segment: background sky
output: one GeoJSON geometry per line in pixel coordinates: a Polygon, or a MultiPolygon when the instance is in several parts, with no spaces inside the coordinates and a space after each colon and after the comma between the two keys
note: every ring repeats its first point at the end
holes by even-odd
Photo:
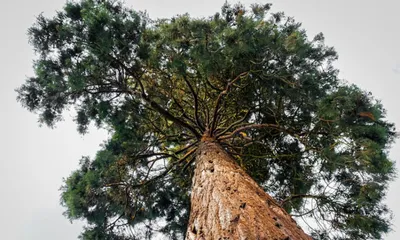
{"type": "MultiPolygon", "coordinates": [[[[0,238],[10,240],[56,239],[63,240],[77,239],[82,227],[81,223],[72,224],[62,216],[63,209],[59,204],[59,188],[62,184],[62,178],[68,176],[78,165],[81,155],[94,155],[102,142],[107,136],[106,132],[94,129],[84,136],[78,134],[70,116],[66,114],[66,121],[59,123],[55,129],[39,127],[36,116],[21,107],[15,100],[16,96],[14,89],[23,83],[27,76],[32,76],[31,66],[34,56],[28,41],[26,33],[38,14],[43,13],[47,16],[53,15],[55,11],[61,9],[66,0],[15,0],[1,2],[0,17],[0,157],[0,238]]],[[[400,17],[400,1],[342,0],[331,1],[325,0],[286,0],[262,1],[257,3],[273,3],[272,12],[283,11],[302,23],[310,38],[320,32],[324,33],[327,45],[334,46],[340,55],[336,65],[340,72],[340,77],[358,85],[362,88],[372,92],[375,97],[381,100],[388,112],[388,119],[400,126],[400,111],[398,106],[400,102],[400,35],[399,31],[400,17]]],[[[225,0],[170,0],[166,1],[154,0],[125,0],[126,4],[138,10],[147,10],[151,18],[170,17],[177,14],[187,12],[194,16],[210,16],[219,11],[225,0]]],[[[400,239],[400,179],[390,185],[387,202],[394,213],[393,232],[384,239],[391,240],[400,239]]],[[[399,162],[400,156],[400,141],[391,149],[391,158],[399,162]]],[[[247,5],[257,0],[240,1],[247,5]]]]}

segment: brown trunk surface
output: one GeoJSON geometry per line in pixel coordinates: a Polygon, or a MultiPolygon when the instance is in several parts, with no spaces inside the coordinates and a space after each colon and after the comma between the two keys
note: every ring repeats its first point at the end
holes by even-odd
{"type": "Polygon", "coordinates": [[[190,219],[186,236],[186,240],[234,240],[238,239],[243,240],[262,240],[266,239],[271,240],[309,240],[312,238],[306,234],[302,230],[285,210],[280,207],[245,171],[241,169],[231,156],[217,143],[212,141],[207,141],[201,143],[198,149],[196,159],[196,167],[192,184],[190,219]]]}

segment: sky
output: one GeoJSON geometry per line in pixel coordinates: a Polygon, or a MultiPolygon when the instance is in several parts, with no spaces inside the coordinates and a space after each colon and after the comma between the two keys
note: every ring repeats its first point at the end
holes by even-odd
{"type": "MultiPolygon", "coordinates": [[[[13,240],[54,239],[65,240],[76,239],[82,228],[81,222],[72,224],[62,216],[63,209],[59,204],[60,193],[59,189],[62,184],[62,178],[67,176],[78,167],[80,156],[93,156],[107,136],[105,131],[92,129],[89,134],[83,136],[78,134],[70,116],[67,114],[64,122],[59,123],[55,129],[39,126],[36,116],[24,109],[16,102],[14,89],[21,85],[27,77],[32,75],[32,62],[34,55],[28,41],[26,32],[40,12],[49,17],[64,6],[65,0],[15,0],[3,1],[0,11],[0,144],[0,213],[1,239],[13,240]]],[[[373,93],[376,98],[381,100],[387,111],[387,119],[400,127],[400,111],[398,105],[400,85],[400,35],[399,30],[400,16],[398,12],[400,1],[342,0],[331,1],[325,0],[278,0],[262,1],[257,3],[273,3],[272,11],[283,11],[303,24],[310,38],[320,32],[324,33],[327,45],[334,46],[339,54],[339,59],[335,64],[340,71],[340,77],[373,93]]],[[[146,10],[152,18],[167,17],[187,12],[194,16],[210,16],[219,11],[225,0],[170,0],[166,1],[148,0],[125,0],[125,4],[137,10],[146,10]]],[[[391,240],[400,239],[400,205],[398,201],[400,194],[400,179],[391,183],[386,202],[394,212],[393,231],[385,239],[391,240]]],[[[390,155],[400,170],[400,141],[392,147],[390,155]]],[[[241,0],[243,4],[248,5],[257,1],[241,0]]]]}

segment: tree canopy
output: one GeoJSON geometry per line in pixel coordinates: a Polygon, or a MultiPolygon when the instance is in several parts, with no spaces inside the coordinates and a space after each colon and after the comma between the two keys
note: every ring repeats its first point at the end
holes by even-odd
{"type": "Polygon", "coordinates": [[[299,23],[281,13],[270,13],[271,4],[254,4],[248,9],[241,5],[224,4],[220,13],[207,18],[193,18],[186,14],[166,19],[151,20],[146,14],[126,7],[118,1],[106,0],[68,1],[64,8],[51,18],[40,15],[27,33],[38,56],[34,63],[35,76],[31,77],[18,89],[18,100],[29,110],[38,114],[40,123],[52,126],[62,118],[62,114],[73,107],[79,132],[86,133],[91,122],[110,131],[111,137],[93,159],[83,156],[79,168],[66,178],[62,189],[61,204],[66,207],[65,216],[71,220],[84,219],[88,223],[81,235],[81,239],[134,239],[150,238],[159,232],[173,239],[181,239],[186,230],[190,204],[189,199],[196,147],[202,137],[213,137],[233,156],[244,170],[249,174],[294,217],[303,221],[309,232],[315,239],[379,239],[390,230],[390,211],[383,202],[388,185],[395,173],[394,162],[388,158],[388,150],[396,135],[394,125],[386,120],[384,107],[371,94],[338,78],[338,70],[331,65],[337,58],[336,50],[325,45],[322,33],[310,40],[299,23]]]}

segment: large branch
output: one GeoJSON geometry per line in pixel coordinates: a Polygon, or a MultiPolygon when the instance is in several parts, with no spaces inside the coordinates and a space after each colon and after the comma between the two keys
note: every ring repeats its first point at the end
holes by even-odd
{"type": "Polygon", "coordinates": [[[224,135],[227,132],[232,128],[236,126],[245,121],[248,116],[249,116],[250,111],[247,111],[244,117],[234,122],[221,132],[216,135],[216,139],[217,138],[224,135]]]}
{"type": "Polygon", "coordinates": [[[183,76],[185,82],[188,86],[193,96],[195,104],[195,117],[197,125],[200,129],[204,131],[205,130],[204,127],[201,122],[199,117],[198,110],[198,97],[189,81],[188,80],[186,75],[183,76]]]}
{"type": "Polygon", "coordinates": [[[188,120],[189,121],[196,125],[198,125],[194,120],[187,115],[185,109],[183,107],[175,97],[171,95],[171,97],[174,101],[174,102],[178,107],[181,111],[182,112],[182,116],[188,120]]]}
{"type": "Polygon", "coordinates": [[[216,127],[218,116],[220,106],[223,96],[227,94],[230,89],[230,88],[235,82],[243,77],[249,73],[250,72],[244,72],[240,74],[237,77],[232,80],[228,82],[225,89],[220,93],[217,99],[215,104],[214,113],[211,126],[210,133],[212,134],[216,127]]]}
{"type": "MultiPolygon", "coordinates": [[[[172,115],[172,114],[163,108],[158,104],[149,98],[148,95],[144,94],[141,94],[143,100],[144,100],[155,110],[168,119],[181,126],[188,129],[189,131],[193,133],[196,138],[200,139],[202,137],[201,136],[193,126],[172,115]]],[[[135,93],[134,93],[135,95],[137,94],[135,93]]]]}
{"type": "Polygon", "coordinates": [[[144,86],[139,77],[137,77],[135,73],[130,70],[125,64],[118,59],[113,56],[109,54],[108,55],[117,63],[132,77],[136,80],[140,87],[141,91],[140,93],[130,89],[126,90],[133,95],[137,96],[142,99],[147,103],[155,110],[168,119],[172,121],[178,125],[188,129],[189,131],[193,133],[196,138],[201,138],[201,136],[193,126],[178,118],[174,116],[169,112],[162,107],[151,99],[147,94],[145,90],[144,86]]]}
{"type": "MultiPolygon", "coordinates": [[[[176,124],[183,127],[188,129],[196,138],[200,139],[202,137],[201,136],[194,127],[178,118],[174,116],[169,112],[162,107],[151,99],[150,98],[147,94],[145,90],[144,86],[139,77],[128,67],[119,59],[113,56],[112,54],[108,53],[103,53],[125,70],[139,85],[140,89],[140,93],[139,93],[132,89],[125,89],[128,93],[137,96],[142,99],[154,109],[169,120],[173,121],[176,124]]],[[[95,48],[101,49],[100,45],[95,44],[95,48]]]]}

